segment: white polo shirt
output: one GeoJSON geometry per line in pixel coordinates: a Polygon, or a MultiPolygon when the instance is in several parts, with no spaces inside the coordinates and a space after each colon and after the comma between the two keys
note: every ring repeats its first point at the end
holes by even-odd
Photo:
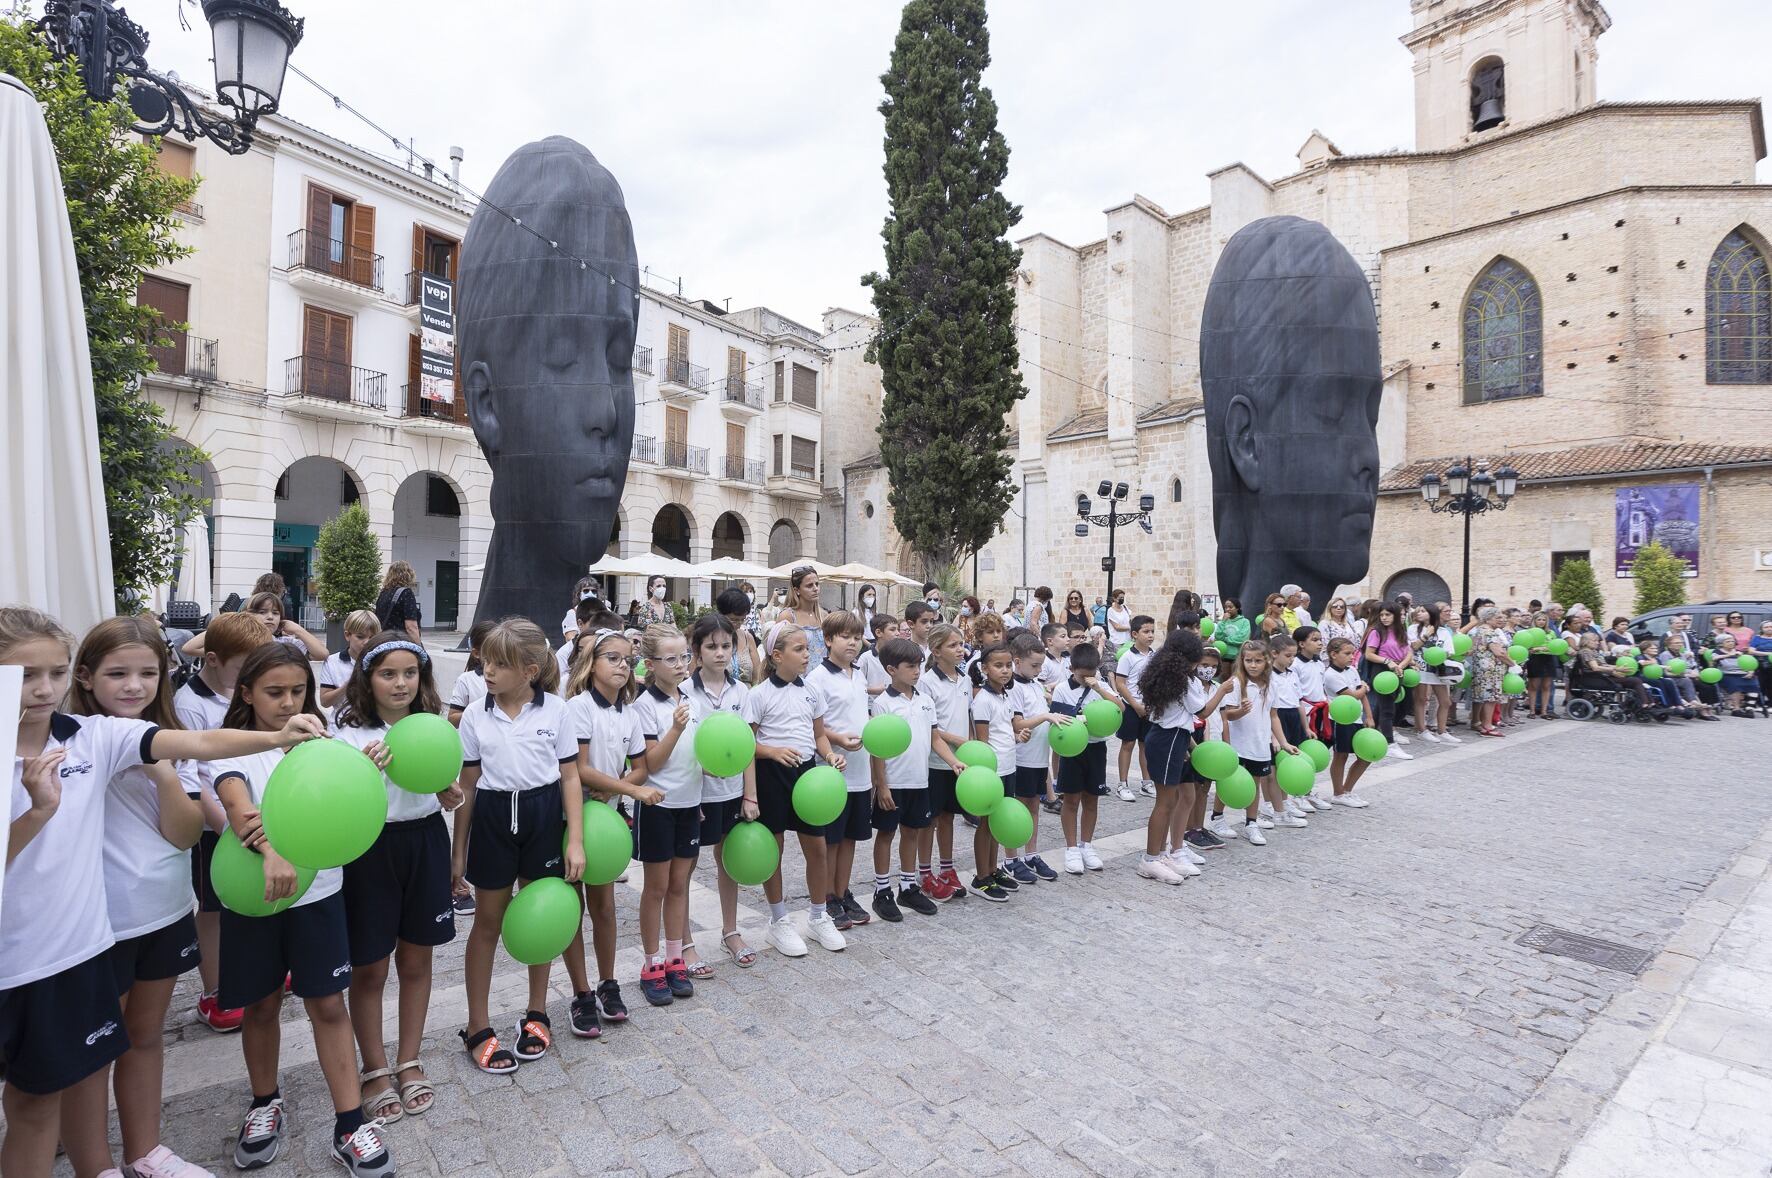
{"type": "Polygon", "coordinates": [[[1191,730],[1195,726],[1198,713],[1210,698],[1210,693],[1197,677],[1191,675],[1182,697],[1167,704],[1153,712],[1150,717],[1151,723],[1165,729],[1187,728],[1191,730]]]}
{"type": "MultiPolygon", "coordinates": [[[[63,747],[68,751],[60,766],[61,796],[57,810],[6,870],[6,895],[0,922],[0,991],[52,976],[108,950],[114,942],[107,901],[104,870],[105,812],[109,780],[123,771],[151,760],[151,741],[160,729],[145,721],[100,716],[78,717],[54,713],[44,754],[63,747]]],[[[28,812],[31,802],[23,786],[24,758],[14,756],[9,824],[28,812]]]]}
{"type": "MultiPolygon", "coordinates": [[[[1050,709],[1056,714],[1071,716],[1080,716],[1085,706],[1094,700],[1108,698],[1096,689],[1083,684],[1074,678],[1068,677],[1054,689],[1050,709]]],[[[1105,743],[1106,737],[1097,737],[1092,735],[1087,743],[1098,744],[1105,743]]]]}
{"type": "Polygon", "coordinates": [[[1060,658],[1048,653],[1036,678],[1049,692],[1064,682],[1069,674],[1068,657],[1060,658]]]}
{"type": "Polygon", "coordinates": [[[1344,691],[1355,689],[1361,685],[1362,681],[1357,670],[1352,665],[1340,671],[1328,665],[1323,673],[1323,690],[1326,696],[1332,698],[1344,691]]]}
{"type": "MultiPolygon", "coordinates": [[[[629,761],[640,759],[646,748],[637,710],[631,704],[608,701],[594,686],[566,701],[578,745],[587,755],[590,766],[598,772],[618,780],[626,777],[630,770],[629,761]]],[[[588,783],[582,783],[587,791],[593,788],[588,783]]]]}
{"type": "Polygon", "coordinates": [[[1239,718],[1226,720],[1226,739],[1241,758],[1252,760],[1267,760],[1272,757],[1273,747],[1272,715],[1273,705],[1271,692],[1254,683],[1244,684],[1233,681],[1231,689],[1223,703],[1226,707],[1238,705],[1246,698],[1253,704],[1247,714],[1239,718]]]}
{"type": "Polygon", "coordinates": [[[884,762],[884,781],[890,789],[926,789],[928,785],[929,762],[932,756],[932,732],[936,724],[936,707],[930,697],[914,692],[907,697],[889,685],[884,692],[873,698],[871,709],[874,715],[897,715],[907,720],[911,734],[911,742],[905,752],[884,762]]]}
{"type": "MultiPolygon", "coordinates": [[[[112,775],[106,790],[104,813],[104,869],[108,914],[115,938],[124,940],[166,927],[193,910],[189,850],[173,846],[160,832],[159,792],[147,766],[138,764],[112,775]]],[[[199,791],[195,762],[180,762],[176,770],[188,796],[199,791]]]]}
{"type": "Polygon", "coordinates": [[[1016,764],[1017,744],[1012,721],[1018,713],[1013,701],[1007,693],[999,694],[987,686],[979,689],[972,702],[973,724],[987,724],[987,742],[997,757],[999,776],[1010,776],[1016,764]]]}
{"type": "Polygon", "coordinates": [[[577,739],[573,722],[562,698],[537,688],[515,718],[507,716],[491,694],[463,713],[460,729],[465,766],[477,766],[482,770],[478,788],[503,792],[518,792],[547,785],[560,779],[560,765],[576,763],[577,739]]]}
{"type": "Polygon", "coordinates": [[[484,698],[487,693],[485,681],[482,673],[478,671],[464,671],[457,679],[451,690],[447,704],[449,708],[466,710],[474,703],[484,698]]]}
{"type": "MultiPolygon", "coordinates": [[[[699,671],[694,673],[683,683],[683,692],[691,702],[692,722],[697,725],[715,713],[725,712],[742,716],[744,701],[750,690],[747,685],[729,674],[723,689],[718,695],[712,694],[699,671]]],[[[701,797],[703,802],[723,802],[742,796],[744,777],[742,772],[726,778],[715,778],[703,772],[701,797]]]]}
{"type": "MultiPolygon", "coordinates": [[[[693,750],[697,724],[691,707],[691,719],[679,736],[665,764],[656,768],[649,767],[648,784],[664,791],[665,796],[659,805],[666,808],[681,809],[700,806],[703,773],[693,750]]],[[[668,696],[655,685],[649,685],[631,705],[647,746],[664,739],[673,727],[675,710],[679,704],[689,702],[683,694],[668,696]]]]}
{"type": "Polygon", "coordinates": [[[1273,708],[1296,710],[1303,698],[1303,686],[1294,669],[1298,664],[1296,660],[1286,671],[1270,670],[1270,691],[1273,708]]]}
{"type": "MultiPolygon", "coordinates": [[[[230,778],[238,778],[245,783],[253,807],[261,806],[266,786],[274,770],[285,754],[281,748],[244,756],[215,762],[215,779],[218,784],[224,783],[230,778]]],[[[342,886],[342,868],[326,868],[317,872],[308,890],[292,907],[306,906],[327,898],[339,892],[342,886]]]]}
{"type": "MultiPolygon", "coordinates": [[[[960,737],[962,742],[973,739],[970,714],[973,688],[963,672],[956,672],[955,678],[949,678],[936,667],[928,667],[919,677],[915,692],[930,699],[935,709],[935,726],[942,731],[960,737]]],[[[948,765],[931,752],[927,768],[932,769],[948,769],[948,765]]]]}
{"type": "MultiPolygon", "coordinates": [[[[1142,705],[1143,697],[1138,685],[1138,681],[1155,650],[1140,652],[1134,646],[1118,659],[1115,669],[1116,674],[1125,679],[1124,692],[1130,699],[1135,700],[1142,705]]],[[[1121,684],[1116,681],[1116,688],[1121,684]]]]}
{"type": "Polygon", "coordinates": [[[317,675],[317,682],[320,687],[334,688],[344,686],[348,681],[355,668],[347,650],[327,655],[317,675]]]}
{"type": "Polygon", "coordinates": [[[869,690],[886,687],[890,681],[888,674],[880,662],[876,652],[873,648],[863,649],[856,662],[856,669],[863,677],[869,690]]]}
{"type": "MultiPolygon", "coordinates": [[[[1025,678],[1017,673],[1012,680],[1008,694],[1015,707],[1017,716],[1028,717],[1044,714],[1049,710],[1046,697],[1038,680],[1025,678]]],[[[1027,741],[1016,744],[1016,767],[1042,768],[1050,765],[1051,749],[1046,740],[1050,724],[1043,723],[1030,730],[1027,741]]]]}
{"type": "Polygon", "coordinates": [[[808,690],[802,678],[787,683],[772,672],[748,694],[742,703],[741,716],[756,729],[757,743],[790,748],[800,753],[803,761],[809,761],[816,753],[813,720],[824,717],[824,708],[819,696],[808,690]]]}
{"type": "MultiPolygon", "coordinates": [[[[863,674],[853,668],[847,673],[827,658],[806,677],[806,686],[823,703],[823,718],[827,731],[860,736],[869,717],[868,684],[863,674]]],[[[871,789],[870,755],[863,749],[842,752],[846,765],[842,772],[849,792],[863,792],[871,789]]]]}
{"type": "MultiPolygon", "coordinates": [[[[199,676],[194,676],[175,693],[173,704],[175,714],[183,728],[194,731],[206,731],[221,728],[230,702],[229,698],[217,694],[199,676]]],[[[212,765],[208,762],[197,762],[195,778],[200,790],[212,787],[213,778],[212,765]]]]}
{"type": "Polygon", "coordinates": [[[1324,701],[1324,675],[1328,667],[1327,661],[1320,657],[1313,660],[1295,658],[1291,670],[1299,682],[1301,700],[1306,703],[1318,703],[1324,701]]]}
{"type": "MultiPolygon", "coordinates": [[[[419,820],[442,811],[441,803],[437,795],[418,793],[401,788],[392,783],[384,773],[383,782],[388,800],[387,823],[419,820]]],[[[336,715],[329,728],[331,735],[361,751],[372,744],[385,739],[387,728],[377,720],[371,726],[339,725],[336,715]]]]}

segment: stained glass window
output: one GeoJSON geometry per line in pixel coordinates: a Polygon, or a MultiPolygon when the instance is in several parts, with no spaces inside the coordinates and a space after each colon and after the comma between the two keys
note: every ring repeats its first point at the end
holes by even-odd
{"type": "Polygon", "coordinates": [[[1463,326],[1464,384],[1466,404],[1543,395],[1541,292],[1530,273],[1505,256],[1492,262],[1473,286],[1465,304],[1463,326]]]}
{"type": "Polygon", "coordinates": [[[1722,241],[1709,263],[1706,285],[1706,377],[1709,384],[1772,384],[1772,279],[1764,253],[1737,228],[1722,241]]]}

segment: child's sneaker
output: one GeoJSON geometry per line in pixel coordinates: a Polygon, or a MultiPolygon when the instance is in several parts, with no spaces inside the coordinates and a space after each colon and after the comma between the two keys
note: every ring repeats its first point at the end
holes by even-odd
{"type": "Polygon", "coordinates": [[[1186,832],[1183,840],[1192,848],[1197,851],[1220,849],[1224,846],[1224,842],[1215,834],[1203,828],[1186,832]]]}
{"type": "Polygon", "coordinates": [[[1139,793],[1145,798],[1156,798],[1156,788],[1154,782],[1145,779],[1141,784],[1139,793]]]}
{"type": "Polygon", "coordinates": [[[1275,820],[1266,814],[1258,814],[1256,825],[1263,829],[1273,829],[1276,824],[1275,820]]]}
{"type": "Polygon", "coordinates": [[[784,956],[796,958],[805,956],[809,950],[790,917],[784,916],[769,923],[766,933],[766,942],[784,956]]]}
{"type": "Polygon", "coordinates": [[[1414,760],[1414,755],[1404,751],[1400,746],[1401,742],[1400,737],[1398,744],[1391,747],[1387,752],[1387,756],[1393,759],[1404,761],[1414,760]]]}
{"type": "Polygon", "coordinates": [[[570,1025],[572,1033],[577,1037],[591,1039],[600,1038],[601,1030],[597,1007],[597,995],[593,992],[588,991],[575,995],[570,1006],[570,1025]]]}
{"type": "Polygon", "coordinates": [[[1173,872],[1182,877],[1198,877],[1201,873],[1200,869],[1187,859],[1182,852],[1176,851],[1162,857],[1173,872]]]}
{"type": "Polygon", "coordinates": [[[870,924],[871,918],[867,910],[860,905],[852,891],[846,890],[839,902],[854,927],[870,924]]]}
{"type": "Polygon", "coordinates": [[[1064,854],[1064,868],[1067,873],[1079,875],[1083,874],[1085,870],[1081,847],[1067,847],[1064,854]]]}
{"type": "Polygon", "coordinates": [[[1081,850],[1084,866],[1088,871],[1102,871],[1104,867],[1104,862],[1094,849],[1092,843],[1082,843],[1081,850]]]}
{"type": "Polygon", "coordinates": [[[1018,858],[1010,861],[1006,866],[1008,870],[1018,884],[1033,885],[1039,882],[1040,877],[1025,859],[1018,858]]]}
{"type": "Polygon", "coordinates": [[[660,963],[644,965],[640,979],[640,985],[643,996],[653,1006],[669,1005],[674,1001],[674,995],[667,979],[664,963],[660,963]]]}
{"type": "Polygon", "coordinates": [[[968,893],[968,889],[954,868],[947,868],[942,871],[939,877],[941,881],[949,890],[951,898],[963,900],[968,893]]]}
{"type": "Polygon", "coordinates": [[[897,898],[898,905],[909,908],[925,916],[934,916],[938,910],[936,903],[928,896],[924,894],[917,885],[909,885],[901,888],[897,898]]]}
{"type": "Polygon", "coordinates": [[[1190,864],[1201,867],[1206,861],[1203,856],[1194,850],[1184,839],[1183,843],[1171,851],[1172,856],[1185,857],[1190,864]]]}
{"type": "Polygon", "coordinates": [[[1020,883],[1006,868],[1000,867],[992,876],[997,885],[1009,894],[1019,891],[1020,883]]]}
{"type": "Polygon", "coordinates": [[[1118,784],[1117,795],[1122,801],[1128,802],[1132,802],[1136,800],[1136,796],[1129,782],[1122,782],[1118,784]]]}
{"type": "Polygon", "coordinates": [[[278,1096],[267,1103],[249,1109],[237,1137],[234,1158],[236,1168],[246,1170],[262,1168],[272,1163],[279,1153],[285,1130],[285,1115],[282,1097],[278,1096]]]}
{"type": "Polygon", "coordinates": [[[465,893],[453,895],[451,903],[453,912],[458,916],[473,916],[477,907],[475,898],[471,891],[465,893]]]}
{"type": "Polygon", "coordinates": [[[1160,858],[1141,857],[1136,869],[1137,874],[1141,877],[1179,886],[1183,881],[1182,877],[1174,871],[1160,858]]]}
{"type": "Polygon", "coordinates": [[[157,1146],[147,1154],[122,1169],[123,1178],[216,1178],[211,1172],[183,1159],[162,1144],[157,1146]]]}
{"type": "Polygon", "coordinates": [[[832,918],[828,913],[813,913],[808,920],[808,932],[826,949],[833,952],[842,951],[846,946],[846,940],[832,918]]]}
{"type": "Polygon", "coordinates": [[[947,884],[944,877],[931,872],[921,874],[919,878],[919,885],[924,894],[938,902],[946,902],[954,898],[954,894],[947,884]]]}
{"type": "Polygon", "coordinates": [[[1308,820],[1288,810],[1273,821],[1274,825],[1283,828],[1304,828],[1309,826],[1308,820]]]}
{"type": "Polygon", "coordinates": [[[1265,846],[1267,841],[1261,831],[1259,823],[1255,822],[1245,822],[1242,831],[1243,835],[1250,844],[1258,846],[1265,846]]]}
{"type": "Polygon", "coordinates": [[[839,898],[832,898],[827,900],[825,907],[825,913],[839,931],[845,931],[853,927],[854,922],[839,898]]]}
{"type": "Polygon", "coordinates": [[[394,1178],[395,1165],[381,1134],[381,1122],[372,1119],[366,1121],[348,1136],[334,1140],[331,1153],[333,1159],[346,1167],[354,1178],[394,1178]]]}
{"type": "Polygon", "coordinates": [[[222,1009],[216,993],[206,993],[200,995],[197,1005],[197,1013],[200,1021],[218,1033],[228,1033],[240,1030],[243,1020],[243,1009],[222,1009]]]}
{"type": "Polygon", "coordinates": [[[613,1023],[622,1023],[628,1020],[629,1015],[616,980],[612,978],[601,982],[596,991],[596,1000],[597,1010],[603,1020],[613,1023]]]}
{"type": "Polygon", "coordinates": [[[875,891],[872,903],[873,910],[881,919],[890,923],[897,923],[903,921],[903,916],[894,897],[893,889],[889,886],[875,891]]]}
{"type": "Polygon", "coordinates": [[[1006,902],[1009,898],[1007,893],[999,884],[995,875],[987,876],[975,875],[970,885],[971,892],[987,900],[994,902],[1006,902]]]}
{"type": "Polygon", "coordinates": [[[1239,836],[1241,825],[1232,822],[1225,817],[1221,816],[1213,821],[1209,829],[1210,833],[1223,842],[1234,840],[1239,836]]]}
{"type": "Polygon", "coordinates": [[[1049,882],[1057,880],[1057,872],[1053,869],[1039,856],[1037,854],[1027,856],[1024,862],[1040,880],[1049,882]]]}
{"type": "Polygon", "coordinates": [[[1351,808],[1366,808],[1369,804],[1366,800],[1349,792],[1349,793],[1333,796],[1333,804],[1351,808]]]}
{"type": "Polygon", "coordinates": [[[665,964],[664,969],[665,980],[673,999],[686,999],[694,995],[693,983],[689,976],[687,967],[683,959],[679,958],[665,964]]]}

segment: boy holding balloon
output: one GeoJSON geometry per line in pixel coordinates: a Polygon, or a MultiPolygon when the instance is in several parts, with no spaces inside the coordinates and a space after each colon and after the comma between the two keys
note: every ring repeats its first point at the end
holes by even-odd
{"type": "Polygon", "coordinates": [[[914,640],[895,639],[881,645],[878,657],[889,681],[886,689],[872,700],[873,720],[864,736],[877,741],[884,738],[884,730],[876,737],[875,722],[886,716],[903,721],[908,742],[896,755],[870,757],[874,801],[872,822],[878,837],[875,846],[875,892],[872,904],[874,912],[890,923],[902,920],[902,907],[930,916],[937,912],[937,903],[920,888],[919,866],[929,864],[933,834],[928,765],[932,755],[955,775],[962,768],[938,730],[936,702],[928,695],[917,691],[924,655],[914,640]],[[899,851],[900,883],[896,891],[891,887],[891,847],[893,835],[901,829],[899,851]]]}
{"type": "Polygon", "coordinates": [[[826,615],[822,627],[828,656],[805,676],[807,689],[821,701],[825,733],[831,745],[845,753],[841,769],[846,791],[843,810],[824,828],[829,897],[827,910],[836,929],[842,931],[870,922],[869,913],[858,902],[850,887],[857,842],[872,838],[871,815],[872,784],[869,754],[864,750],[861,734],[868,718],[869,700],[866,677],[855,666],[862,647],[863,627],[859,616],[841,609],[826,615]]]}

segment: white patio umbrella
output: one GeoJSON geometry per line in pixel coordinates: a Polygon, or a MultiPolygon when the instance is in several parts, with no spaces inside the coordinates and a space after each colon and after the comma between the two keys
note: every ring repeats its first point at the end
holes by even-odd
{"type": "Polygon", "coordinates": [[[836,570],[837,566],[828,565],[813,559],[797,559],[782,564],[770,570],[768,575],[777,579],[786,579],[790,577],[794,569],[809,566],[822,579],[828,579],[836,570]]]}
{"type": "Polygon", "coordinates": [[[0,603],[30,603],[54,615],[77,635],[116,611],[86,326],[69,220],[59,170],[41,107],[21,81],[0,73],[0,435],[5,438],[6,460],[0,464],[0,603]]]}
{"type": "Polygon", "coordinates": [[[763,581],[777,576],[774,570],[764,564],[727,557],[712,560],[696,565],[697,576],[707,579],[719,581],[763,581]]]}
{"type": "Polygon", "coordinates": [[[169,600],[196,602],[202,615],[212,613],[212,586],[208,526],[203,516],[196,516],[179,531],[181,550],[175,582],[154,585],[150,598],[150,606],[157,613],[163,613],[169,600]]]}

